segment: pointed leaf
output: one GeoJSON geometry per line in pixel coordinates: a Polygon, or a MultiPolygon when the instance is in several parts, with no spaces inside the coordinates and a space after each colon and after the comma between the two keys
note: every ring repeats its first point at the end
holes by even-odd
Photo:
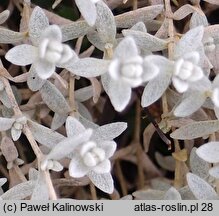
{"type": "Polygon", "coordinates": [[[101,39],[98,32],[96,31],[91,31],[86,35],[88,39],[95,47],[96,48],[102,51],[106,50],[105,49],[105,45],[107,44],[103,41],[101,39]]]}
{"type": "Polygon", "coordinates": [[[88,0],[75,0],[75,2],[81,13],[84,18],[89,25],[92,26],[95,24],[96,18],[96,9],[95,5],[92,1],[88,0]]]}
{"type": "Polygon", "coordinates": [[[41,144],[44,145],[49,148],[52,148],[64,139],[65,137],[57,132],[54,131],[50,129],[35,122],[28,120],[28,125],[36,141],[37,141],[41,144]]]}
{"type": "Polygon", "coordinates": [[[75,101],[76,100],[79,102],[83,102],[89,99],[93,96],[93,88],[90,84],[90,86],[84,87],[79,89],[74,92],[75,97],[75,101]]]}
{"type": "Polygon", "coordinates": [[[135,200],[162,200],[164,196],[165,192],[164,191],[149,189],[147,190],[143,190],[137,191],[131,194],[135,197],[135,200]]]}
{"type": "Polygon", "coordinates": [[[4,23],[8,18],[10,14],[10,11],[9,10],[5,10],[1,12],[0,15],[0,24],[4,23]]]}
{"type": "Polygon", "coordinates": [[[163,199],[166,200],[182,200],[180,193],[173,187],[171,187],[165,194],[163,199]]]}
{"type": "Polygon", "coordinates": [[[69,24],[64,25],[60,27],[62,32],[62,37],[63,35],[62,41],[64,42],[86,35],[91,29],[91,27],[84,21],[76,21],[78,22],[73,22],[69,24]]]}
{"type": "Polygon", "coordinates": [[[8,108],[11,108],[11,103],[10,99],[9,99],[7,94],[5,90],[4,90],[0,92],[0,100],[3,104],[5,106],[8,108]]]}
{"type": "Polygon", "coordinates": [[[47,186],[43,176],[43,173],[39,172],[38,179],[36,181],[35,188],[34,186],[33,192],[31,198],[31,200],[49,200],[49,194],[47,186]]]}
{"type": "Polygon", "coordinates": [[[203,26],[199,26],[199,27],[194,28],[190,30],[184,35],[183,36],[176,45],[175,47],[174,54],[174,58],[176,59],[181,57],[187,53],[191,52],[196,51],[199,46],[201,46],[201,43],[203,36],[204,31],[204,27],[203,26]]]}
{"type": "Polygon", "coordinates": [[[36,91],[40,89],[46,81],[45,79],[41,79],[38,75],[34,66],[32,65],[29,72],[30,72],[28,76],[27,81],[28,86],[32,91],[36,91]]]}
{"type": "Polygon", "coordinates": [[[164,7],[163,5],[154,5],[152,6],[144,7],[133,11],[127,12],[123,14],[119,15],[115,17],[116,23],[117,28],[130,28],[136,23],[141,21],[145,23],[145,22],[153,20],[156,17],[161,13],[164,7]]]}
{"type": "Polygon", "coordinates": [[[79,134],[84,132],[85,131],[85,127],[75,118],[71,116],[69,116],[66,121],[66,132],[68,137],[73,137],[79,135],[79,134]]]}
{"type": "Polygon", "coordinates": [[[6,53],[5,58],[12,63],[16,65],[24,66],[27,65],[31,64],[36,60],[38,53],[37,55],[37,50],[34,46],[26,44],[22,44],[22,45],[15,46],[15,47],[11,49],[6,53]]]}
{"type": "Polygon", "coordinates": [[[191,18],[190,23],[190,29],[197,27],[201,25],[206,27],[208,26],[208,22],[207,18],[203,12],[203,14],[197,13],[199,12],[194,12],[191,18]]]}
{"type": "Polygon", "coordinates": [[[185,117],[190,115],[199,109],[204,103],[206,99],[206,96],[201,92],[191,92],[189,95],[188,93],[186,97],[183,97],[182,101],[174,110],[174,115],[178,117],[185,117]]]}
{"type": "Polygon", "coordinates": [[[7,182],[7,178],[0,178],[0,187],[1,187],[7,182]]]}
{"type": "Polygon", "coordinates": [[[199,147],[196,151],[197,155],[204,160],[210,163],[218,163],[219,161],[219,142],[209,142],[199,147]]]}
{"type": "Polygon", "coordinates": [[[87,174],[90,179],[95,186],[101,190],[106,193],[110,193],[109,194],[113,193],[114,188],[113,181],[112,177],[110,173],[98,174],[92,171],[91,171],[87,174]]]}
{"type": "Polygon", "coordinates": [[[219,5],[219,4],[218,0],[204,0],[207,2],[212,4],[219,5]]]}
{"type": "Polygon", "coordinates": [[[101,78],[101,79],[103,86],[104,89],[108,95],[110,99],[112,104],[114,107],[116,111],[120,112],[125,109],[125,108],[128,104],[131,98],[131,87],[129,86],[125,83],[119,80],[117,81],[113,80],[108,74],[104,74],[101,78]]]}
{"type": "Polygon", "coordinates": [[[155,157],[157,161],[158,164],[163,168],[169,171],[173,171],[171,172],[175,171],[175,161],[173,157],[171,156],[162,156],[159,152],[155,152],[155,157]]]}
{"type": "Polygon", "coordinates": [[[168,87],[170,83],[172,75],[172,74],[168,72],[162,71],[158,76],[153,79],[154,80],[149,81],[144,90],[143,93],[141,101],[141,105],[144,107],[146,107],[150,105],[156,101],[161,97],[168,87]]]}
{"type": "Polygon", "coordinates": [[[48,81],[46,81],[40,90],[41,96],[43,100],[51,110],[60,114],[65,114],[69,112],[70,110],[70,108],[64,97],[57,88],[53,84],[48,81]]]}
{"type": "Polygon", "coordinates": [[[26,38],[26,33],[23,33],[12,31],[8,29],[2,28],[0,28],[0,43],[7,44],[17,43],[20,42],[26,38]]]}
{"type": "Polygon", "coordinates": [[[116,26],[114,16],[112,12],[106,4],[102,1],[98,1],[96,5],[97,13],[97,17],[95,25],[101,39],[104,43],[109,43],[113,44],[116,34],[116,26]]]}
{"type": "Polygon", "coordinates": [[[14,142],[11,140],[12,139],[6,136],[4,136],[1,141],[1,151],[5,158],[7,162],[11,162],[18,158],[18,154],[17,147],[16,149],[14,142]]]}
{"type": "Polygon", "coordinates": [[[47,160],[50,159],[58,160],[63,158],[67,156],[68,155],[73,152],[76,147],[81,144],[88,141],[89,140],[91,136],[93,131],[91,129],[87,129],[82,133],[78,134],[77,136],[66,138],[59,143],[55,146],[54,146],[50,152],[46,157],[47,160]]]}
{"type": "Polygon", "coordinates": [[[66,119],[68,116],[68,114],[61,114],[61,115],[57,113],[55,113],[51,124],[51,129],[54,130],[58,129],[60,127],[65,123],[66,119]]]}
{"type": "Polygon", "coordinates": [[[195,122],[188,125],[183,126],[176,130],[172,133],[170,135],[173,139],[188,140],[189,140],[201,137],[206,136],[215,132],[219,130],[219,121],[217,120],[211,120],[209,121],[205,121],[195,122]]]}
{"type": "Polygon", "coordinates": [[[101,75],[107,72],[109,64],[109,61],[95,58],[82,58],[84,59],[80,59],[71,65],[69,65],[65,68],[74,74],[79,76],[86,77],[93,77],[101,75]]]}
{"type": "Polygon", "coordinates": [[[114,122],[116,123],[112,123],[104,125],[99,127],[93,132],[92,139],[96,140],[97,141],[101,141],[101,142],[106,140],[107,141],[112,140],[119,136],[120,134],[124,132],[124,131],[127,127],[127,123],[123,122],[114,122]]]}
{"type": "Polygon", "coordinates": [[[219,179],[219,166],[216,166],[214,167],[209,170],[209,174],[215,178],[219,179]]]}
{"type": "Polygon", "coordinates": [[[49,26],[49,22],[45,14],[41,8],[37,6],[36,6],[33,11],[30,18],[29,25],[29,33],[32,43],[36,45],[39,43],[39,39],[41,35],[42,32],[49,26]]]}
{"type": "Polygon", "coordinates": [[[1,196],[2,199],[5,200],[20,200],[24,199],[32,194],[35,185],[35,181],[29,181],[18,184],[7,191],[3,194],[1,196]]]}
{"type": "Polygon", "coordinates": [[[150,34],[145,32],[141,32],[133,30],[123,30],[122,32],[124,36],[132,36],[134,39],[138,47],[142,47],[140,48],[147,51],[159,51],[167,48],[168,42],[164,40],[158,38],[150,34]]]}
{"type": "Polygon", "coordinates": [[[216,199],[217,195],[217,194],[213,188],[205,181],[201,178],[196,175],[192,174],[193,173],[188,173],[187,175],[187,179],[188,185],[190,189],[194,195],[197,199],[202,200],[216,199]]]}
{"type": "Polygon", "coordinates": [[[191,170],[193,174],[195,174],[204,179],[208,177],[209,175],[208,173],[210,168],[210,164],[208,163],[204,160],[198,156],[196,152],[197,148],[193,148],[190,154],[190,156],[189,161],[191,170]]]}
{"type": "Polygon", "coordinates": [[[0,131],[5,131],[11,128],[15,120],[16,119],[10,118],[6,118],[0,117],[0,131]]]}

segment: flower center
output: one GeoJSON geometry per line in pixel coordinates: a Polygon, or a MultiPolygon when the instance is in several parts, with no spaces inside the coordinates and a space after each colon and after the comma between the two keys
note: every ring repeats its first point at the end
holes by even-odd
{"type": "Polygon", "coordinates": [[[127,78],[140,78],[142,76],[143,70],[142,66],[138,64],[126,64],[122,66],[121,71],[121,75],[127,78]]]}
{"type": "Polygon", "coordinates": [[[80,150],[80,154],[82,158],[85,165],[89,167],[93,167],[100,163],[101,162],[105,159],[105,151],[103,149],[99,148],[95,142],[91,141],[84,143],[80,150]]]}

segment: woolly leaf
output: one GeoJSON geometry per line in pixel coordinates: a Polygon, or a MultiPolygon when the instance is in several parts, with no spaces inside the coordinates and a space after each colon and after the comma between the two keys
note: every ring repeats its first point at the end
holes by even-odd
{"type": "Polygon", "coordinates": [[[20,200],[24,199],[32,194],[35,184],[35,181],[26,181],[28,182],[24,182],[17,185],[13,187],[4,193],[1,197],[3,200],[20,200]]]}
{"type": "Polygon", "coordinates": [[[131,194],[135,197],[136,200],[162,200],[164,196],[165,192],[163,191],[149,189],[145,191],[143,190],[137,191],[131,194]]]}
{"type": "Polygon", "coordinates": [[[14,118],[6,118],[0,117],[0,131],[5,131],[11,128],[15,120],[14,118]]]}
{"type": "Polygon", "coordinates": [[[112,123],[104,125],[99,127],[95,130],[94,131],[93,136],[92,134],[92,139],[93,139],[97,141],[112,140],[120,135],[127,127],[127,123],[123,122],[114,122],[116,123],[112,123]]]}
{"type": "Polygon", "coordinates": [[[200,200],[204,200],[215,199],[217,198],[217,194],[213,188],[205,181],[201,178],[194,174],[190,173],[187,174],[187,179],[188,185],[190,189],[196,198],[200,200]]]}
{"type": "Polygon", "coordinates": [[[219,166],[216,166],[214,167],[209,170],[209,174],[215,178],[219,179],[219,166]]]}
{"type": "Polygon", "coordinates": [[[26,33],[22,33],[9,30],[10,29],[0,28],[0,43],[7,44],[13,43],[17,43],[20,42],[26,38],[26,33]]]}
{"type": "Polygon", "coordinates": [[[54,131],[46,127],[34,122],[29,120],[28,123],[28,125],[36,141],[37,141],[41,144],[44,145],[49,148],[52,148],[64,139],[65,137],[57,132],[54,131]]]}
{"type": "Polygon", "coordinates": [[[113,193],[114,186],[113,184],[113,180],[111,174],[109,173],[98,174],[92,171],[91,171],[87,174],[90,179],[95,186],[101,190],[106,193],[110,193],[109,194],[113,193]]]}
{"type": "Polygon", "coordinates": [[[91,86],[86,86],[88,87],[81,88],[75,91],[74,96],[75,94],[75,100],[77,100],[79,102],[83,102],[89,99],[93,96],[93,87],[91,86]]]}
{"type": "Polygon", "coordinates": [[[80,59],[71,65],[67,65],[66,69],[73,73],[73,74],[84,77],[93,77],[101,75],[107,72],[109,64],[109,61],[95,58],[82,58],[84,59],[80,59]]]}
{"type": "Polygon", "coordinates": [[[76,118],[69,116],[66,121],[66,128],[67,136],[69,137],[73,137],[79,135],[79,134],[84,132],[85,130],[85,128],[76,118]]]}
{"type": "Polygon", "coordinates": [[[10,11],[9,10],[5,10],[1,12],[0,15],[0,24],[4,23],[8,18],[10,14],[10,11]]]}
{"type": "Polygon", "coordinates": [[[69,112],[70,110],[70,108],[64,97],[57,88],[53,84],[48,81],[46,81],[40,90],[41,96],[43,100],[51,110],[60,114],[65,114],[69,112]]]}
{"type": "Polygon", "coordinates": [[[165,194],[163,199],[166,200],[182,200],[180,193],[173,187],[171,187],[165,194]]]}
{"type": "Polygon", "coordinates": [[[209,142],[199,147],[196,151],[197,155],[204,160],[210,163],[218,163],[219,161],[219,142],[209,142]]]}
{"type": "Polygon", "coordinates": [[[76,136],[63,139],[63,140],[53,147],[49,154],[46,157],[46,159],[51,159],[58,160],[63,158],[68,155],[72,152],[74,151],[74,150],[78,145],[88,141],[89,140],[91,136],[93,131],[91,129],[87,129],[82,133],[81,133],[76,136]]]}
{"type": "Polygon", "coordinates": [[[204,179],[207,177],[208,177],[209,174],[208,174],[210,167],[209,163],[208,163],[204,160],[198,156],[196,152],[197,148],[193,148],[190,154],[189,163],[190,161],[190,166],[192,173],[193,173],[204,179]]]}
{"type": "Polygon", "coordinates": [[[183,126],[176,130],[172,133],[170,135],[173,139],[188,140],[189,140],[201,137],[206,136],[215,132],[219,130],[219,121],[217,120],[211,120],[209,121],[205,121],[195,122],[188,125],[183,126]]]}
{"type": "Polygon", "coordinates": [[[175,161],[173,157],[171,156],[163,156],[158,152],[156,152],[155,155],[155,157],[159,165],[163,168],[169,171],[175,171],[175,161]]]}
{"type": "Polygon", "coordinates": [[[66,119],[68,116],[68,114],[61,114],[55,113],[51,124],[51,129],[54,130],[58,129],[60,127],[65,123],[66,119]]]}
{"type": "Polygon", "coordinates": [[[90,0],[75,0],[75,2],[81,13],[84,18],[89,25],[92,26],[95,24],[96,18],[96,8],[94,3],[90,0]]]}

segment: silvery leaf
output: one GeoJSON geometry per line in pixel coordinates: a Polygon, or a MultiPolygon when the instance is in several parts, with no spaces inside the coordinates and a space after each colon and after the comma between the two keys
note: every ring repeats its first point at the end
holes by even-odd
{"type": "Polygon", "coordinates": [[[32,65],[29,72],[30,72],[28,76],[27,81],[28,86],[32,91],[36,91],[40,89],[46,81],[45,79],[41,79],[38,75],[36,71],[34,66],[32,65]]]}
{"type": "Polygon", "coordinates": [[[70,154],[72,152],[73,152],[76,147],[81,144],[88,141],[89,140],[91,136],[93,131],[91,129],[87,129],[83,132],[73,137],[69,137],[64,139],[56,145],[54,146],[50,152],[46,157],[47,160],[50,159],[58,160],[63,158],[70,154]]]}
{"type": "Polygon", "coordinates": [[[202,38],[203,38],[204,28],[203,26],[199,26],[199,27],[194,28],[190,30],[184,35],[182,37],[176,45],[175,47],[174,54],[175,59],[181,57],[187,53],[195,51],[201,44],[202,38]]]}
{"type": "Polygon", "coordinates": [[[101,39],[104,43],[109,43],[113,44],[115,39],[116,33],[116,26],[114,16],[112,12],[106,4],[102,1],[98,1],[96,5],[97,13],[97,17],[96,21],[95,26],[99,35],[101,39]]]}
{"type": "Polygon", "coordinates": [[[95,186],[101,190],[106,193],[110,193],[109,194],[113,193],[114,188],[113,181],[111,174],[109,173],[98,174],[92,171],[91,171],[87,174],[90,179],[95,186]]]}
{"type": "Polygon", "coordinates": [[[165,194],[163,199],[166,200],[182,200],[180,193],[173,187],[171,187],[165,194]]]}
{"type": "Polygon", "coordinates": [[[153,20],[156,17],[161,13],[164,7],[163,5],[154,5],[152,6],[144,7],[136,10],[134,11],[127,12],[123,14],[119,15],[115,17],[116,23],[117,28],[130,28],[136,23],[141,21],[145,23],[145,22],[153,20]]]}
{"type": "Polygon", "coordinates": [[[95,58],[82,58],[84,59],[80,59],[71,65],[69,65],[65,68],[68,70],[72,73],[79,76],[86,77],[95,77],[103,74],[107,72],[109,64],[109,61],[95,58]]]}
{"type": "Polygon", "coordinates": [[[201,178],[194,174],[190,173],[187,174],[187,179],[188,185],[190,189],[194,195],[198,200],[203,200],[216,199],[217,195],[217,194],[213,188],[205,181],[201,178]]]}
{"type": "Polygon", "coordinates": [[[33,192],[31,198],[31,200],[49,200],[49,194],[47,186],[45,180],[43,176],[43,173],[39,172],[38,178],[37,179],[35,183],[35,188],[34,186],[33,192]]]}
{"type": "Polygon", "coordinates": [[[125,109],[125,108],[128,104],[131,98],[131,88],[126,83],[121,81],[122,80],[114,80],[107,74],[105,74],[101,76],[101,78],[102,84],[105,91],[109,97],[111,102],[114,107],[116,111],[120,112],[125,109]]]}
{"type": "Polygon", "coordinates": [[[65,42],[70,40],[75,39],[81,36],[85,35],[90,31],[91,27],[84,21],[76,21],[78,22],[73,22],[69,24],[66,24],[62,26],[60,26],[62,33],[62,41],[65,42]]]}
{"type": "Polygon", "coordinates": [[[182,100],[180,104],[176,106],[176,108],[174,110],[174,115],[178,117],[185,117],[190,115],[199,109],[204,103],[206,99],[206,97],[203,93],[198,91],[193,91],[195,92],[191,92],[182,98],[182,100]]]}
{"type": "Polygon", "coordinates": [[[196,199],[194,195],[191,191],[189,187],[188,186],[184,186],[184,187],[179,188],[179,193],[181,194],[182,200],[195,200],[196,199]]]}
{"type": "Polygon", "coordinates": [[[20,32],[22,33],[18,32],[17,32],[7,29],[1,27],[0,30],[0,43],[7,44],[13,43],[17,43],[20,42],[26,38],[26,33],[20,32]]]}
{"type": "Polygon", "coordinates": [[[1,187],[7,182],[7,178],[0,178],[0,187],[1,187]]]}
{"type": "Polygon", "coordinates": [[[164,191],[150,189],[146,190],[145,191],[143,190],[137,191],[131,194],[135,197],[135,200],[162,200],[164,196],[165,192],[164,191]]]}
{"type": "Polygon", "coordinates": [[[157,190],[166,191],[171,188],[171,186],[170,182],[164,180],[167,180],[162,178],[161,178],[157,177],[159,178],[155,178],[151,180],[151,184],[152,188],[157,190]]]}
{"type": "Polygon", "coordinates": [[[219,142],[209,142],[199,147],[196,151],[197,155],[204,160],[210,163],[218,163],[219,161],[219,142]]]}
{"type": "Polygon", "coordinates": [[[208,177],[209,176],[208,172],[209,172],[210,167],[209,163],[208,163],[197,155],[196,150],[197,148],[194,147],[191,152],[190,155],[189,161],[191,170],[192,172],[193,173],[204,179],[208,177]]]}
{"type": "Polygon", "coordinates": [[[51,124],[51,129],[54,130],[55,130],[62,126],[65,122],[68,115],[69,114],[61,114],[55,113],[51,124]]]}
{"type": "Polygon", "coordinates": [[[144,89],[141,101],[141,105],[144,107],[146,107],[150,105],[156,101],[161,97],[168,87],[171,81],[172,74],[168,71],[161,71],[153,80],[149,81],[145,88],[144,89]]]}
{"type": "Polygon", "coordinates": [[[52,111],[56,112],[60,114],[65,114],[69,112],[70,110],[70,108],[64,97],[58,89],[53,84],[48,81],[46,81],[40,90],[41,95],[42,99],[52,111]]]}
{"type": "Polygon", "coordinates": [[[162,156],[159,152],[155,152],[155,157],[157,161],[158,164],[163,168],[169,171],[175,171],[175,161],[173,157],[171,156],[162,156]]]}
{"type": "Polygon", "coordinates": [[[127,123],[123,122],[114,122],[116,123],[112,123],[104,125],[99,127],[93,132],[92,139],[96,140],[97,141],[101,141],[112,140],[119,136],[120,134],[124,132],[124,131],[127,127],[127,123]]]}
{"type": "Polygon", "coordinates": [[[79,116],[79,120],[83,125],[85,128],[86,128],[96,129],[100,126],[94,123],[95,122],[90,121],[82,116],[79,116]]]}
{"type": "Polygon", "coordinates": [[[83,102],[89,99],[93,96],[93,88],[90,84],[90,86],[84,87],[79,89],[74,92],[75,100],[79,102],[83,102]]]}
{"type": "Polygon", "coordinates": [[[167,46],[168,42],[164,40],[158,38],[150,34],[145,32],[141,32],[134,30],[123,30],[122,32],[124,36],[129,36],[133,37],[138,47],[142,47],[140,48],[147,51],[159,51],[167,48],[167,46]]]}
{"type": "Polygon", "coordinates": [[[205,1],[212,4],[219,5],[219,4],[218,0],[203,0],[205,1]]]}
{"type": "Polygon", "coordinates": [[[37,6],[36,6],[33,11],[30,18],[29,25],[29,35],[31,40],[34,45],[38,45],[40,36],[41,36],[41,33],[49,26],[49,22],[45,14],[41,8],[37,6]]]}
{"type": "Polygon", "coordinates": [[[193,28],[194,28],[201,25],[206,26],[208,26],[208,21],[204,13],[202,14],[195,12],[194,12],[190,20],[190,29],[193,28]]]}
{"type": "Polygon", "coordinates": [[[0,100],[3,104],[5,106],[8,108],[11,108],[11,104],[10,99],[9,99],[7,94],[5,90],[4,90],[0,92],[0,100]]]}
{"type": "Polygon", "coordinates": [[[5,131],[11,128],[15,120],[14,118],[6,118],[0,117],[0,131],[5,131]]]}
{"type": "Polygon", "coordinates": [[[29,181],[21,183],[17,185],[16,185],[4,193],[1,197],[4,200],[20,200],[24,199],[32,194],[35,185],[35,181],[29,181]]]}
{"type": "Polygon", "coordinates": [[[131,27],[131,30],[145,32],[147,32],[147,29],[144,23],[143,22],[139,22],[137,23],[131,27]]]}
{"type": "Polygon", "coordinates": [[[49,148],[52,148],[64,139],[65,137],[57,132],[54,131],[50,129],[35,122],[28,120],[28,125],[36,141],[38,141],[40,144],[44,145],[49,148]]]}
{"type": "Polygon", "coordinates": [[[219,166],[218,165],[214,167],[209,170],[209,174],[215,178],[219,179],[219,166]]]}
{"type": "Polygon", "coordinates": [[[136,57],[137,54],[138,56],[138,48],[136,44],[134,39],[133,38],[129,36],[129,37],[124,38],[117,46],[114,52],[114,53],[113,57],[116,58],[120,59],[125,61],[125,60],[129,58],[136,57]]]}
{"type": "Polygon", "coordinates": [[[102,51],[106,50],[105,49],[105,44],[107,44],[103,41],[101,39],[98,32],[96,31],[91,31],[86,35],[89,41],[98,49],[102,51]]]}
{"type": "Polygon", "coordinates": [[[92,26],[95,24],[96,18],[96,8],[94,3],[90,0],[75,0],[75,2],[81,13],[84,18],[89,25],[92,26]]]}
{"type": "Polygon", "coordinates": [[[183,126],[176,130],[170,134],[171,138],[175,139],[186,140],[184,139],[188,140],[197,138],[201,137],[206,136],[215,132],[219,130],[219,121],[217,120],[208,120],[210,121],[205,121],[195,122],[188,125],[183,126]]]}
{"type": "Polygon", "coordinates": [[[81,122],[74,117],[70,116],[69,116],[66,121],[66,132],[68,137],[73,137],[79,135],[79,134],[84,132],[85,131],[85,127],[80,123],[81,122]]]}
{"type": "Polygon", "coordinates": [[[30,168],[28,173],[29,179],[30,180],[36,181],[37,180],[39,175],[39,171],[34,168],[30,168]]]}
{"type": "Polygon", "coordinates": [[[7,60],[16,65],[24,66],[27,65],[32,64],[36,59],[38,54],[37,53],[37,48],[31,45],[25,44],[21,44],[23,45],[18,45],[9,50],[6,54],[5,57],[7,60]]]}
{"type": "Polygon", "coordinates": [[[87,108],[86,106],[79,102],[77,103],[78,109],[79,114],[85,118],[90,121],[93,121],[92,115],[91,114],[87,108]]]}
{"type": "Polygon", "coordinates": [[[12,127],[11,130],[11,134],[13,141],[17,141],[20,137],[22,132],[22,130],[17,130],[16,128],[12,127]]]}
{"type": "Polygon", "coordinates": [[[9,10],[5,10],[1,12],[0,15],[0,24],[4,23],[8,18],[10,14],[10,11],[9,10]]]}
{"type": "Polygon", "coordinates": [[[9,137],[5,136],[4,136],[1,141],[1,151],[4,156],[6,161],[9,162],[14,161],[17,157],[18,159],[18,153],[17,149],[14,144],[14,143],[9,137]]]}

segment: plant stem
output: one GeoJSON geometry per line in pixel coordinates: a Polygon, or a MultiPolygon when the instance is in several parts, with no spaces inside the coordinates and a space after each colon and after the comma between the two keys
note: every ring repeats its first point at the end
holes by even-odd
{"type": "Polygon", "coordinates": [[[90,189],[92,200],[97,200],[97,196],[96,189],[93,183],[92,182],[88,185],[90,185],[90,189]]]}
{"type": "Polygon", "coordinates": [[[128,194],[128,192],[126,182],[124,177],[122,171],[120,164],[120,162],[118,159],[115,163],[115,167],[117,172],[117,174],[120,184],[122,192],[122,196],[124,196],[128,194]]]}

